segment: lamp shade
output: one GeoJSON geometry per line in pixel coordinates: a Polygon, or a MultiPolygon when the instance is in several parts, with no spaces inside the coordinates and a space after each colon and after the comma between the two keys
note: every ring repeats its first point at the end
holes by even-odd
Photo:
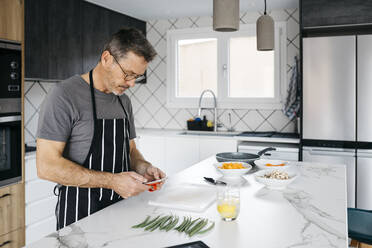
{"type": "Polygon", "coordinates": [[[226,32],[230,32],[239,30],[239,0],[213,0],[213,30],[217,31],[226,32]]]}
{"type": "Polygon", "coordinates": [[[273,19],[269,15],[265,14],[258,19],[256,24],[257,38],[257,50],[262,51],[267,51],[274,50],[274,36],[275,38],[274,31],[274,23],[273,19]]]}

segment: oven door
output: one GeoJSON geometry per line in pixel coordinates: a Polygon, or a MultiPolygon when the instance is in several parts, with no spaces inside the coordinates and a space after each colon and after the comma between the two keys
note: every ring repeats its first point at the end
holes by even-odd
{"type": "Polygon", "coordinates": [[[0,116],[0,187],[20,181],[21,181],[22,177],[21,146],[22,148],[21,139],[21,115],[14,115],[10,116],[0,116]]]}

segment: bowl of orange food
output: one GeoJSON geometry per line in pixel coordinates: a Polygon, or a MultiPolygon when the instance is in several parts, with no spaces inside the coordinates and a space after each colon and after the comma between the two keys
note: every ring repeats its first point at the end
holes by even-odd
{"type": "Polygon", "coordinates": [[[263,169],[274,169],[272,168],[278,169],[291,167],[290,166],[288,161],[278,160],[274,160],[260,159],[253,162],[255,163],[255,164],[258,168],[263,169]]]}
{"type": "Polygon", "coordinates": [[[230,161],[232,162],[223,162],[215,163],[214,165],[218,171],[222,173],[224,177],[239,177],[245,174],[250,170],[252,169],[252,167],[249,163],[230,161]]]}

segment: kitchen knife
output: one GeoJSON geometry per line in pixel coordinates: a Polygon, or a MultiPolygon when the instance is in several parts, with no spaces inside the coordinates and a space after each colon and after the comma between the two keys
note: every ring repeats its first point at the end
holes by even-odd
{"type": "Polygon", "coordinates": [[[226,185],[226,183],[222,181],[216,180],[212,178],[208,177],[204,177],[204,178],[206,181],[215,185],[226,185]]]}

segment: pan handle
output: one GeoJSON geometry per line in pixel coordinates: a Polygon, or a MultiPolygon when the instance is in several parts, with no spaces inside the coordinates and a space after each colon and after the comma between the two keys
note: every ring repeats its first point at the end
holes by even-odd
{"type": "Polygon", "coordinates": [[[266,148],[262,150],[257,153],[259,155],[257,156],[262,156],[264,154],[269,151],[274,151],[277,149],[273,147],[269,147],[267,148],[266,148]]]}

